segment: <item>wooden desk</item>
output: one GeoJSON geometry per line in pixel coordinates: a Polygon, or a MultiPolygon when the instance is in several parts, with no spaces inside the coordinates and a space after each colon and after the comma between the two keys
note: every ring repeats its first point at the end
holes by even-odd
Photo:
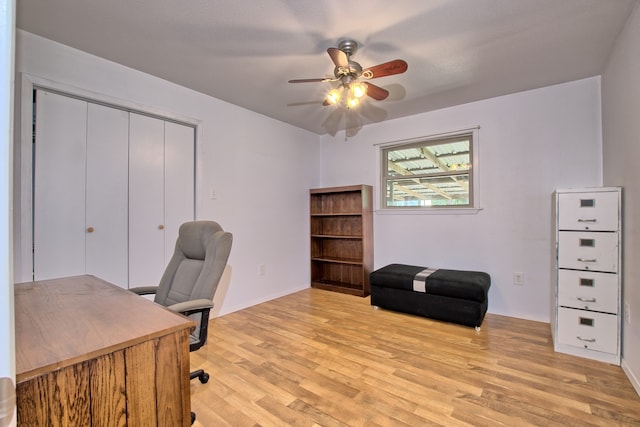
{"type": "Polygon", "coordinates": [[[18,426],[190,426],[189,345],[189,335],[195,326],[194,322],[114,285],[92,276],[77,276],[67,278],[15,284],[16,371],[18,426]]]}

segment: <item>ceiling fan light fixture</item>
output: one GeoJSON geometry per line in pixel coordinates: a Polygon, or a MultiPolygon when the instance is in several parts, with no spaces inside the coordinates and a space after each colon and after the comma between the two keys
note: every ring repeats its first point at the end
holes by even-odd
{"type": "Polygon", "coordinates": [[[342,96],[340,89],[334,88],[328,94],[326,98],[327,102],[331,104],[337,104],[340,100],[342,96]]]}
{"type": "Polygon", "coordinates": [[[352,84],[350,90],[351,88],[351,94],[356,98],[361,98],[366,95],[367,89],[367,85],[361,82],[357,82],[353,84],[352,84]]]}
{"type": "Polygon", "coordinates": [[[362,83],[355,83],[353,84],[344,84],[337,88],[330,90],[326,97],[326,103],[333,105],[339,104],[349,109],[358,107],[360,103],[360,98],[366,95],[367,86],[362,83]]]}
{"type": "Polygon", "coordinates": [[[361,101],[357,98],[353,97],[349,97],[347,100],[347,107],[350,108],[354,108],[358,106],[360,102],[361,101]]]}

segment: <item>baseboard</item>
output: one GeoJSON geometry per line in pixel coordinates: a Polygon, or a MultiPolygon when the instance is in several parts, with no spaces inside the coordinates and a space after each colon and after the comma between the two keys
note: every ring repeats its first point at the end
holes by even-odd
{"type": "Polygon", "coordinates": [[[640,382],[638,379],[630,369],[623,357],[621,362],[621,366],[626,375],[630,381],[637,394],[640,396],[640,382]]]}
{"type": "Polygon", "coordinates": [[[278,298],[309,288],[309,284],[305,284],[295,288],[291,288],[287,290],[273,294],[268,295],[257,299],[248,301],[242,304],[231,307],[226,307],[218,313],[214,314],[213,318],[214,317],[218,317],[238,311],[247,308],[278,298]]]}

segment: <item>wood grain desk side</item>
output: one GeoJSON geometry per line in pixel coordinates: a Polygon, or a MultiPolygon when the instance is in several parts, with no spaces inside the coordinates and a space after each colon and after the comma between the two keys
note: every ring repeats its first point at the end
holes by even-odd
{"type": "Polygon", "coordinates": [[[189,336],[195,325],[192,321],[125,290],[93,276],[76,276],[67,278],[15,284],[16,340],[16,376],[18,396],[18,421],[21,426],[49,425],[55,419],[54,425],[76,426],[93,425],[125,426],[190,425],[189,336]]]}

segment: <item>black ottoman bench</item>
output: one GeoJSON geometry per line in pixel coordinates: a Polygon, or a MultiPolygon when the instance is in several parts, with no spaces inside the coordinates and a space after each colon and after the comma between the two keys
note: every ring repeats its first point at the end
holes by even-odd
{"type": "Polygon", "coordinates": [[[425,267],[397,264],[390,264],[375,271],[370,274],[371,293],[371,305],[382,308],[459,324],[479,329],[488,308],[488,292],[491,281],[490,275],[483,272],[440,269],[429,269],[425,267]]]}

